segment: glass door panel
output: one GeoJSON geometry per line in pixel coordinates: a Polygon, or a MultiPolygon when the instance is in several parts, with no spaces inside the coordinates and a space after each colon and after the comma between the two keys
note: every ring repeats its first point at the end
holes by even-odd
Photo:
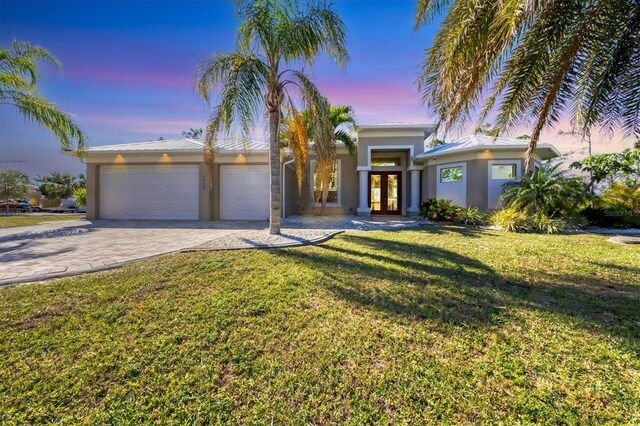
{"type": "Polygon", "coordinates": [[[399,211],[399,200],[398,196],[399,182],[399,174],[387,174],[387,197],[386,210],[390,213],[399,211]]]}
{"type": "Polygon", "coordinates": [[[370,191],[370,202],[371,210],[375,212],[380,212],[382,207],[382,190],[381,192],[382,184],[382,175],[378,174],[371,174],[370,191]]]}

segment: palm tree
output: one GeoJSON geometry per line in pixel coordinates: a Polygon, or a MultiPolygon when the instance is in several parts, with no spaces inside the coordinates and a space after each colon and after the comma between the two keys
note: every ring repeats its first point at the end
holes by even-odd
{"type": "Polygon", "coordinates": [[[321,200],[320,215],[325,215],[329,189],[331,186],[332,177],[335,172],[336,162],[336,142],[340,141],[346,146],[350,154],[354,153],[356,149],[356,142],[345,128],[344,124],[350,124],[355,127],[356,126],[353,108],[347,105],[340,105],[332,106],[326,99],[326,105],[328,109],[328,120],[321,128],[323,129],[321,135],[314,135],[314,144],[316,156],[316,178],[320,184],[321,200]]]}
{"type": "Polygon", "coordinates": [[[334,139],[343,143],[351,154],[355,153],[356,147],[356,142],[349,132],[345,129],[345,125],[350,125],[354,128],[357,129],[353,107],[349,105],[331,105],[329,109],[329,118],[334,130],[334,139]]]}
{"type": "Polygon", "coordinates": [[[506,207],[514,207],[518,209],[527,211],[532,214],[543,214],[552,218],[564,215],[575,215],[580,204],[585,199],[585,191],[584,184],[581,179],[564,177],[563,173],[558,170],[560,164],[553,166],[544,164],[541,168],[520,178],[520,180],[504,184],[501,200],[506,207]]]}
{"type": "Polygon", "coordinates": [[[507,132],[523,124],[534,123],[526,157],[526,166],[528,171],[531,155],[544,128],[557,122],[561,112],[569,107],[573,127],[585,136],[593,126],[601,126],[608,134],[621,127],[626,136],[640,136],[640,3],[635,0],[576,0],[554,1],[510,0],[418,0],[414,26],[418,28],[444,11],[445,16],[431,48],[427,50],[418,84],[423,101],[434,108],[440,124],[447,130],[455,125],[462,125],[470,119],[477,106],[482,105],[478,124],[491,114],[496,114],[496,125],[501,132],[507,132]]]}
{"type": "Polygon", "coordinates": [[[74,144],[80,150],[86,147],[87,136],[73,121],[70,115],[60,110],[37,90],[36,84],[40,76],[38,66],[38,61],[44,61],[60,68],[59,62],[46,49],[23,42],[18,42],[14,40],[8,49],[0,49],[0,105],[8,105],[16,108],[20,114],[28,120],[39,124],[54,135],[58,139],[60,146],[63,150],[71,150],[74,144]]]}
{"type": "Polygon", "coordinates": [[[279,136],[280,116],[285,102],[293,108],[293,95],[298,93],[305,108],[309,109],[318,119],[313,121],[314,125],[327,121],[321,117],[327,114],[323,99],[309,77],[303,70],[304,65],[312,66],[318,53],[327,53],[341,67],[349,59],[345,47],[345,25],[329,4],[322,2],[301,4],[296,2],[272,0],[242,0],[237,2],[241,22],[237,34],[236,52],[217,54],[202,63],[197,71],[196,84],[197,91],[205,100],[209,100],[212,90],[220,88],[219,98],[208,123],[205,138],[205,161],[211,168],[217,135],[221,131],[231,131],[235,125],[239,125],[243,136],[247,137],[258,116],[265,112],[268,117],[270,178],[270,234],[280,234],[281,189],[279,136]]]}

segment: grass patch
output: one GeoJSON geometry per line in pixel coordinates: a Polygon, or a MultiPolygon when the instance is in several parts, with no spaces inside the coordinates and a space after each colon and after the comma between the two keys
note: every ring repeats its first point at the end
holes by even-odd
{"type": "Polygon", "coordinates": [[[52,215],[18,215],[4,216],[0,215],[0,228],[6,228],[36,225],[45,222],[57,221],[74,220],[84,218],[84,214],[56,214],[52,215]]]}
{"type": "Polygon", "coordinates": [[[516,423],[577,424],[640,423],[640,247],[611,244],[603,236],[525,235],[436,226],[432,229],[344,234],[322,245],[283,250],[210,252],[172,255],[107,272],[0,290],[0,423],[139,424],[143,423],[206,424],[403,424],[516,423]]]}

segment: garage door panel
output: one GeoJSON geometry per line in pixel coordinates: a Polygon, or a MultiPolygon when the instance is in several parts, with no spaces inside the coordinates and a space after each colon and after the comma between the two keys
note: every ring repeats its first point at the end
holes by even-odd
{"type": "Polygon", "coordinates": [[[100,172],[100,217],[104,219],[158,219],[197,220],[199,216],[199,168],[195,165],[166,165],[161,166],[102,166],[100,172]]]}
{"type": "Polygon", "coordinates": [[[269,170],[267,165],[223,165],[220,169],[220,219],[225,220],[268,220],[269,216],[269,170]]]}

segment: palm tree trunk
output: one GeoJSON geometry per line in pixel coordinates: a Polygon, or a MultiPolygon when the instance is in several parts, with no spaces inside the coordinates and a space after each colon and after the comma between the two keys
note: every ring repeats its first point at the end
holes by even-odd
{"type": "Polygon", "coordinates": [[[269,155],[270,177],[270,226],[269,230],[270,234],[281,234],[281,180],[280,149],[278,136],[279,124],[279,109],[273,111],[269,111],[269,155]]]}
{"type": "Polygon", "coordinates": [[[320,215],[323,216],[326,214],[326,207],[328,195],[328,186],[325,181],[322,188],[321,208],[320,215]]]}

